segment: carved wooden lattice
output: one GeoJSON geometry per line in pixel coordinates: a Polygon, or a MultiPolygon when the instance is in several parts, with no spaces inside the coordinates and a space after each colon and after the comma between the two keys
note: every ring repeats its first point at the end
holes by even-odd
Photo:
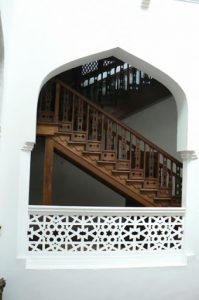
{"type": "Polygon", "coordinates": [[[174,215],[170,216],[164,215],[151,216],[147,215],[109,215],[87,215],[74,213],[70,215],[63,213],[54,214],[51,212],[48,214],[30,212],[29,219],[29,228],[28,235],[29,251],[34,252],[39,252],[43,251],[48,252],[75,252],[84,251],[88,252],[103,251],[139,251],[178,250],[182,249],[183,225],[183,215],[174,215]]]}
{"type": "Polygon", "coordinates": [[[84,75],[97,70],[98,68],[98,61],[95,61],[91,62],[82,66],[82,75],[84,75]]]}

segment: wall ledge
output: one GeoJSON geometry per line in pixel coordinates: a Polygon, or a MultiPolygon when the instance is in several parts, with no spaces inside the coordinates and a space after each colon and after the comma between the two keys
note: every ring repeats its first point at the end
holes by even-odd
{"type": "Polygon", "coordinates": [[[160,253],[154,252],[156,253],[144,254],[129,255],[114,254],[112,253],[108,255],[106,254],[88,255],[74,255],[60,256],[50,255],[45,257],[41,255],[42,256],[28,256],[26,259],[26,269],[45,270],[72,269],[121,269],[132,268],[155,267],[166,267],[175,266],[173,267],[186,266],[187,264],[187,258],[185,254],[181,251],[176,253],[172,252],[166,254],[160,253]]]}
{"type": "Polygon", "coordinates": [[[26,151],[32,152],[31,151],[33,150],[34,146],[34,142],[25,142],[21,149],[21,150],[26,151]]]}
{"type": "Polygon", "coordinates": [[[183,151],[178,151],[179,154],[182,159],[182,160],[186,160],[197,159],[198,157],[198,153],[194,150],[181,150],[183,151]]]}

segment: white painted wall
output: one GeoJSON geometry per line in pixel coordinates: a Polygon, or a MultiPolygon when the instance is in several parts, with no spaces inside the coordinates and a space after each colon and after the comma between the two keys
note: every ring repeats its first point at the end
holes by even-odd
{"type": "Polygon", "coordinates": [[[137,131],[145,137],[151,141],[170,154],[180,160],[180,156],[177,152],[177,112],[175,100],[171,97],[148,107],[134,114],[123,120],[127,125],[137,131]]]}
{"type": "Polygon", "coordinates": [[[139,0],[109,1],[76,0],[71,2],[63,0],[51,1],[29,0],[2,0],[0,5],[4,35],[5,56],[2,113],[2,128],[0,160],[0,223],[2,227],[0,238],[0,276],[7,278],[7,287],[4,294],[4,300],[52,300],[56,299],[63,300],[120,299],[165,300],[198,300],[199,250],[199,240],[197,228],[199,228],[198,208],[198,177],[199,163],[197,159],[187,162],[187,177],[184,182],[183,194],[188,206],[186,228],[186,250],[194,255],[186,267],[154,268],[143,269],[95,270],[65,270],[53,271],[25,270],[24,260],[17,259],[17,255],[22,257],[25,232],[23,222],[27,217],[29,169],[30,153],[20,149],[25,143],[35,141],[36,110],[38,95],[41,85],[51,76],[91,60],[111,55],[118,57],[150,74],[168,87],[172,92],[177,103],[178,119],[178,150],[199,150],[198,128],[198,92],[199,46],[197,42],[199,23],[199,5],[172,0],[153,0],[148,10],[141,10],[139,0]]]}

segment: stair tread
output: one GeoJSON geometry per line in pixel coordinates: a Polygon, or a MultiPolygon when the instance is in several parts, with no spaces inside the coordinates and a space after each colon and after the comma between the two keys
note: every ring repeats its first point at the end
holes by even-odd
{"type": "Polygon", "coordinates": [[[112,170],[113,173],[130,173],[130,170],[114,170],[116,169],[112,170]]]}
{"type": "Polygon", "coordinates": [[[84,141],[68,141],[68,144],[86,144],[88,142],[84,141]]]}
{"type": "Polygon", "coordinates": [[[99,151],[91,151],[85,150],[81,152],[84,154],[99,154],[100,156],[101,152],[99,151]]]}
{"type": "Polygon", "coordinates": [[[144,181],[144,179],[127,179],[127,182],[138,182],[143,183],[144,181]]]}
{"type": "Polygon", "coordinates": [[[147,191],[151,192],[152,191],[157,192],[158,190],[159,189],[149,188],[141,188],[140,191],[146,192],[144,191],[148,192],[147,191]]]}
{"type": "Polygon", "coordinates": [[[102,160],[98,160],[97,162],[101,164],[101,163],[108,164],[116,164],[116,161],[110,161],[106,160],[108,161],[102,160]]]}
{"type": "Polygon", "coordinates": [[[58,132],[56,132],[56,135],[70,135],[71,137],[72,133],[73,132],[64,131],[58,130],[58,132]]]}
{"type": "Polygon", "coordinates": [[[159,201],[163,200],[164,201],[168,200],[172,200],[172,197],[161,197],[163,198],[159,197],[155,197],[154,200],[158,200],[159,201]]]}

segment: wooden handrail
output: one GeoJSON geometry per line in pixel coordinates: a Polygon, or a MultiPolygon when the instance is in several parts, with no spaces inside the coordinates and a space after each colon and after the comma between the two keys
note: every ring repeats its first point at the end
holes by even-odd
{"type": "Polygon", "coordinates": [[[54,81],[60,84],[60,86],[61,86],[69,91],[81,99],[85,102],[90,106],[96,110],[101,113],[113,122],[120,126],[120,127],[133,134],[137,138],[142,141],[146,144],[172,161],[177,165],[182,168],[182,164],[180,161],[173,157],[168,153],[156,145],[154,144],[139,133],[125,124],[123,123],[119,120],[115,118],[107,112],[94,103],[66,84],[61,81],[57,79],[54,81]]]}

